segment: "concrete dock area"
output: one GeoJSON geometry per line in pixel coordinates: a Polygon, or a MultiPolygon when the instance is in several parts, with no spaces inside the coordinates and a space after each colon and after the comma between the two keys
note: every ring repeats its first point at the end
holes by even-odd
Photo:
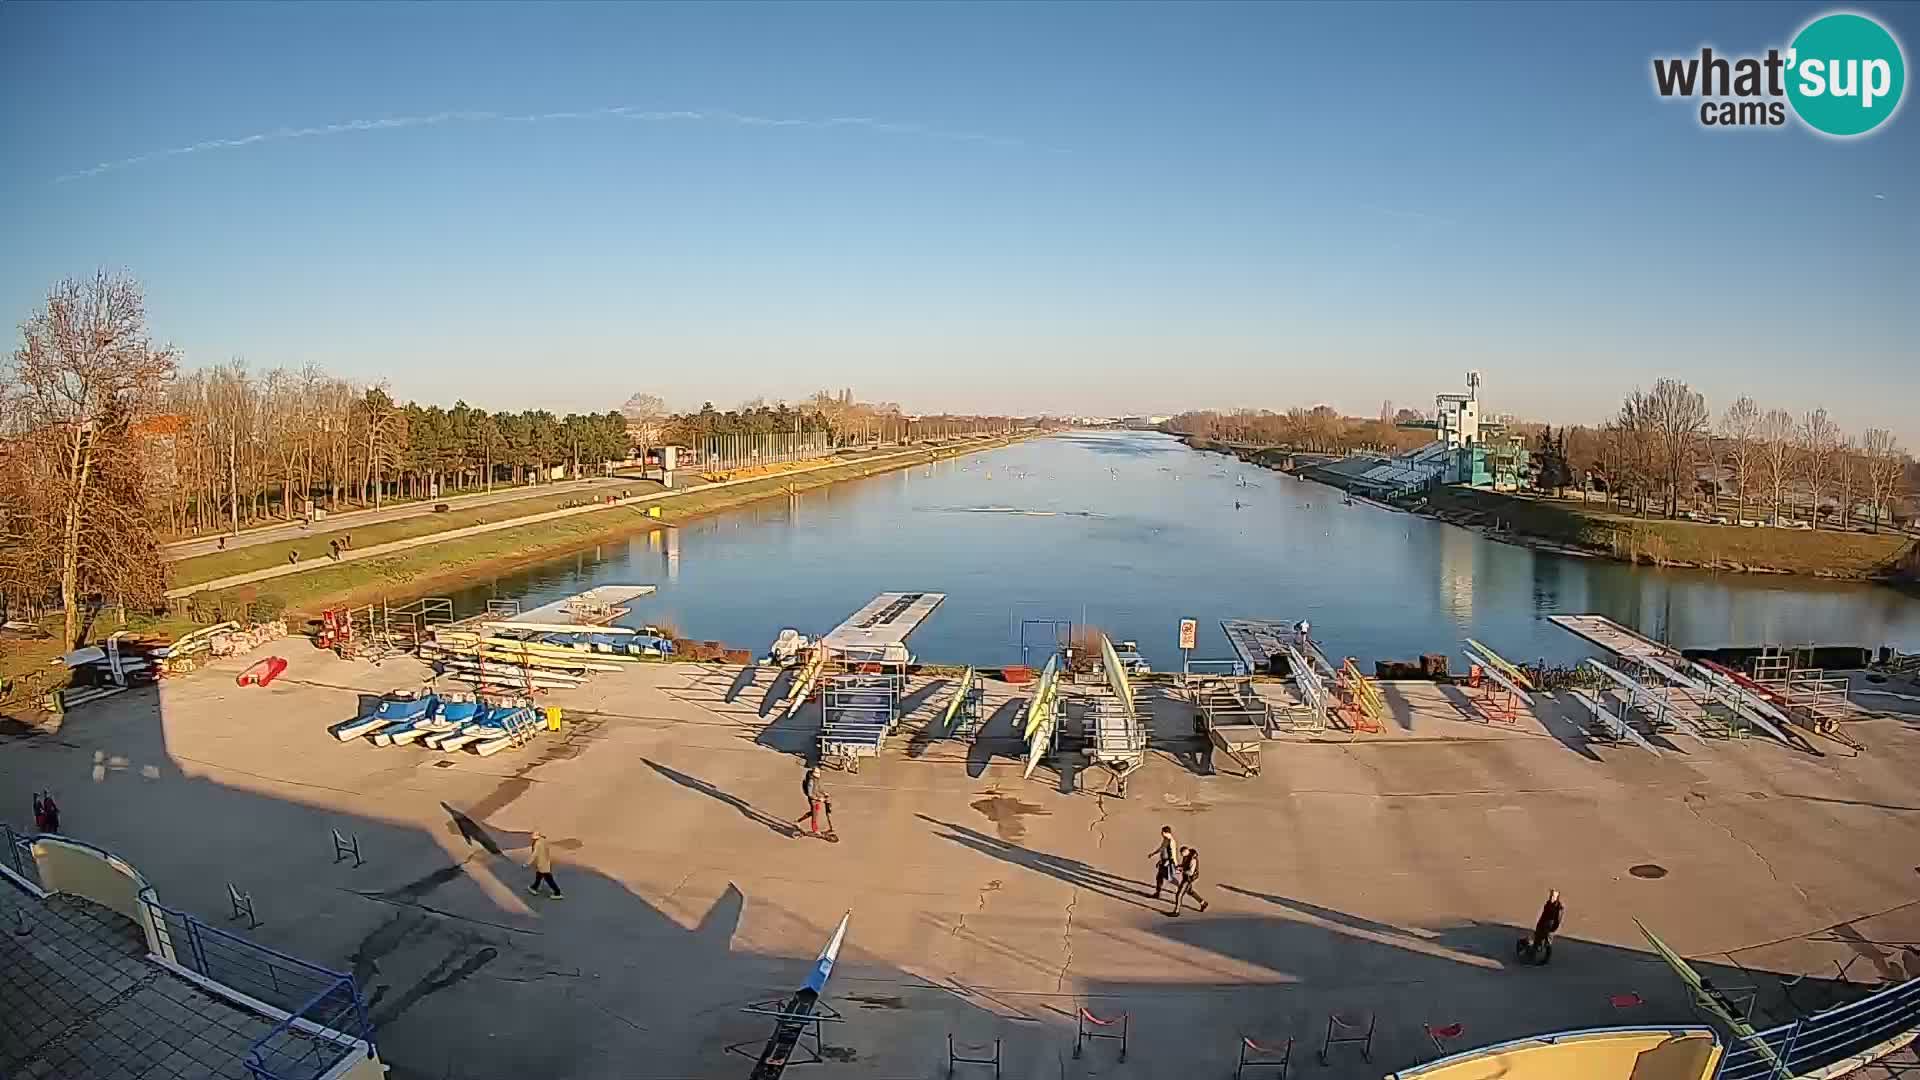
{"type": "Polygon", "coordinates": [[[1243,1035],[1269,1045],[1294,1038],[1296,1074],[1369,1079],[1438,1055],[1421,1025],[1463,1025],[1455,1050],[1570,1027],[1702,1023],[1633,923],[1637,917],[1721,987],[1753,986],[1755,1026],[1766,1026],[1920,973],[1920,701],[1866,699],[1883,713],[1848,725],[1865,752],[1816,757],[1765,739],[1674,739],[1659,752],[1588,742],[1567,702],[1541,696],[1513,723],[1490,722],[1464,687],[1384,683],[1391,718],[1379,734],[1324,733],[1269,741],[1257,777],[1208,761],[1179,702],[1143,686],[1153,748],[1120,797],[1049,768],[1025,782],[1011,726],[1027,688],[988,681],[977,742],[946,740],[935,730],[954,680],[918,675],[905,688],[899,733],[857,776],[827,772],[838,844],[802,836],[800,781],[818,710],[778,720],[790,672],[701,664],[636,664],[542,699],[564,709],[565,729],[494,757],[335,741],[326,730],[392,688],[419,688],[429,669],[408,658],[373,666],[287,643],[290,670],[266,689],[233,684],[248,656],[73,711],[59,732],[0,743],[0,784],[21,827],[30,791],[51,788],[63,804],[63,831],[130,859],[168,904],[223,922],[229,882],[252,895],[261,924],[251,938],[358,977],[395,1080],[453,1077],[744,1077],[752,1065],[724,1047],[765,1040],[769,1022],[739,1009],[794,989],[844,912],[853,916],[826,998],[846,1019],[826,1026],[828,1076],[946,1077],[948,1044],[1003,1044],[1005,1077],[1230,1076],[1243,1035]],[[1153,895],[1151,852],[1162,824],[1201,852],[1203,911],[1174,916],[1153,895]],[[1551,887],[1563,892],[1567,918],[1550,967],[1518,966],[1513,953],[1551,887]],[[1101,1042],[1073,1057],[1078,1009],[1130,1018],[1128,1056],[1101,1042]],[[528,845],[536,828],[550,837],[564,899],[529,895],[528,845]],[[1377,1027],[1369,1063],[1350,1045],[1314,1059],[1330,1014],[1377,1027]],[[358,839],[365,865],[336,860],[329,830],[358,839]]]}

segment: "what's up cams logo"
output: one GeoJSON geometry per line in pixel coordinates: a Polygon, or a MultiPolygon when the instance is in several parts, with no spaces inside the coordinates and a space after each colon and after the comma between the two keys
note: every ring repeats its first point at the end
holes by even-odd
{"type": "Polygon", "coordinates": [[[1697,56],[1655,58],[1652,62],[1655,89],[1662,98],[1697,98],[1699,123],[1707,127],[1778,127],[1787,124],[1789,112],[1818,133],[1841,138],[1863,135],[1883,125],[1898,110],[1905,84],[1904,56],[1898,41],[1879,23],[1863,15],[1842,12],[1820,16],[1801,29],[1785,52],[1771,47],[1763,57],[1724,57],[1705,47],[1697,56]]]}

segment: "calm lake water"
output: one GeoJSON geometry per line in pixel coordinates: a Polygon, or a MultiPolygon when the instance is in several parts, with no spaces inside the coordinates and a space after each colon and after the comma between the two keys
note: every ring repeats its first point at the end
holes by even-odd
{"type": "MultiPolygon", "coordinates": [[[[1920,602],[1882,587],[1648,569],[1541,553],[1489,541],[1458,527],[1364,505],[1345,506],[1336,490],[1189,449],[1167,435],[1116,432],[1057,436],[773,501],[601,546],[486,582],[454,595],[461,615],[498,596],[540,604],[601,583],[654,583],[660,593],[635,605],[633,623],[668,618],[686,635],[761,652],[783,626],[823,634],[880,591],[942,591],[949,599],[909,641],[918,656],[931,661],[994,664],[1020,661],[1025,620],[1089,622],[1118,639],[1134,639],[1157,668],[1178,667],[1177,622],[1184,616],[1200,620],[1197,659],[1230,656],[1218,622],[1229,617],[1309,619],[1331,656],[1406,659],[1437,650],[1458,655],[1462,637],[1474,636],[1516,660],[1571,662],[1590,653],[1581,641],[1544,620],[1549,613],[1601,613],[1682,647],[1798,642],[1920,648],[1920,602]]],[[[1028,626],[1028,641],[1045,642],[1051,630],[1028,626]]]]}

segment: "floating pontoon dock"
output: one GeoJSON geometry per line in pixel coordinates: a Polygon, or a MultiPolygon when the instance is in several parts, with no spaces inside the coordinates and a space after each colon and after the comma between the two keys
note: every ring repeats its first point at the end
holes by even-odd
{"type": "Polygon", "coordinates": [[[1626,627],[1605,616],[1592,614],[1548,616],[1550,622],[1617,656],[1640,661],[1649,658],[1670,664],[1681,660],[1679,652],[1626,627]]]}
{"type": "Polygon", "coordinates": [[[509,624],[531,624],[525,628],[566,630],[588,627],[605,627],[629,612],[627,606],[635,600],[654,594],[657,590],[654,585],[618,584],[598,586],[580,593],[509,617],[505,622],[509,624]]]}
{"type": "Polygon", "coordinates": [[[928,592],[891,592],[878,595],[823,638],[820,643],[828,652],[848,661],[909,662],[910,656],[905,647],[905,639],[923,623],[946,598],[944,593],[928,592]]]}
{"type": "Polygon", "coordinates": [[[1294,731],[1317,731],[1325,726],[1331,702],[1327,687],[1338,680],[1337,672],[1311,637],[1298,631],[1293,624],[1276,620],[1226,619],[1220,625],[1238,659],[1242,675],[1270,675],[1277,669],[1276,658],[1283,658],[1288,675],[1302,706],[1283,711],[1271,719],[1270,727],[1294,731]]]}

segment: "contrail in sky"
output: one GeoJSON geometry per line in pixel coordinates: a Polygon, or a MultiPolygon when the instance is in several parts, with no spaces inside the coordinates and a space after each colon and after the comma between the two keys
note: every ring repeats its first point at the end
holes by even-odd
{"type": "Polygon", "coordinates": [[[594,109],[521,114],[486,111],[450,111],[419,115],[357,120],[310,127],[283,127],[233,138],[215,139],[105,162],[56,177],[56,182],[72,181],[166,159],[210,151],[233,149],[257,144],[373,131],[438,126],[459,123],[528,123],[598,119],[622,119],[658,123],[709,123],[747,127],[824,129],[851,128],[892,135],[904,135],[959,142],[970,142],[1003,147],[1026,146],[1022,140],[987,134],[945,130],[918,124],[886,121],[867,117],[781,118],[712,110],[648,110],[629,105],[594,109]]]}

